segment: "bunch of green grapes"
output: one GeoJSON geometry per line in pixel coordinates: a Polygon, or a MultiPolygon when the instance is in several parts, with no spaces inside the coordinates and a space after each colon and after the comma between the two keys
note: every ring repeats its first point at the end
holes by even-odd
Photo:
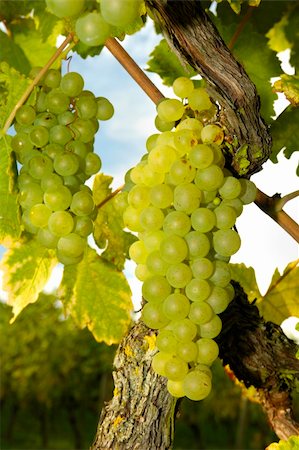
{"type": "Polygon", "coordinates": [[[99,127],[99,120],[106,120],[113,116],[113,105],[104,97],[96,98],[92,92],[83,89],[84,81],[80,74],[71,71],[62,77],[60,71],[52,69],[46,73],[40,84],[35,105],[24,105],[17,111],[14,126],[16,133],[12,140],[12,147],[20,167],[18,179],[19,201],[22,211],[22,223],[26,231],[35,235],[40,244],[48,248],[56,248],[59,261],[64,264],[78,263],[82,259],[88,236],[93,232],[93,219],[96,211],[91,189],[83,183],[101,169],[101,159],[93,150],[94,137],[99,127]]]}
{"type": "Polygon", "coordinates": [[[75,26],[76,34],[81,41],[88,46],[96,46],[103,45],[108,37],[112,36],[134,23],[141,15],[144,8],[144,0],[102,0],[94,11],[87,10],[88,4],[85,0],[45,0],[50,11],[55,15],[61,18],[67,18],[76,19],[75,26]]]}
{"type": "Polygon", "coordinates": [[[129,174],[133,185],[128,195],[128,206],[123,214],[125,226],[138,234],[139,240],[132,244],[129,251],[131,259],[136,262],[136,277],[143,282],[142,293],[145,303],[142,312],[142,319],[148,327],[159,330],[156,343],[158,352],[153,359],[152,366],[155,372],[168,378],[168,390],[175,397],[186,396],[191,399],[198,400],[205,398],[211,390],[211,365],[218,355],[218,346],[214,339],[220,333],[222,325],[219,314],[224,311],[234,296],[229,265],[230,257],[240,248],[240,238],[234,227],[237,217],[242,213],[243,205],[254,201],[257,187],[250,181],[236,178],[224,166],[225,161],[221,148],[224,137],[223,129],[214,123],[207,124],[207,119],[215,113],[215,108],[204,88],[195,88],[192,80],[180,76],[173,84],[174,93],[182,99],[166,99],[158,103],[156,125],[160,133],[154,134],[147,139],[147,152],[129,174]]]}

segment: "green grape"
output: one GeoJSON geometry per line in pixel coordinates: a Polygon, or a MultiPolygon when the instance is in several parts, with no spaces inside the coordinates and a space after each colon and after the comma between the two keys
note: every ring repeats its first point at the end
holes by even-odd
{"type": "Polygon", "coordinates": [[[228,229],[233,227],[236,221],[237,215],[235,209],[232,207],[221,203],[220,206],[219,206],[214,209],[214,213],[216,217],[216,224],[217,228],[222,229],[228,229]]]}
{"type": "Polygon", "coordinates": [[[131,169],[129,173],[130,179],[134,184],[143,184],[143,175],[145,163],[145,161],[143,161],[141,162],[131,169]]]}
{"type": "Polygon", "coordinates": [[[226,291],[228,295],[228,302],[232,301],[235,295],[235,292],[234,287],[230,284],[228,284],[225,288],[226,291]]]}
{"type": "Polygon", "coordinates": [[[204,234],[198,231],[190,231],[185,237],[186,243],[187,241],[189,253],[191,257],[205,257],[208,253],[210,249],[210,242],[207,236],[204,234]]]}
{"type": "Polygon", "coordinates": [[[62,176],[66,176],[73,175],[77,173],[79,169],[79,161],[78,156],[73,153],[68,152],[64,152],[61,154],[57,154],[59,155],[55,156],[54,163],[54,169],[56,173],[62,176]]]}
{"type": "Polygon", "coordinates": [[[139,264],[145,264],[146,260],[147,260],[148,252],[143,242],[141,241],[136,241],[130,246],[129,250],[129,254],[130,258],[136,263],[139,264]]]}
{"type": "Polygon", "coordinates": [[[208,167],[213,163],[214,159],[214,153],[211,147],[207,145],[203,144],[198,144],[191,149],[189,154],[190,162],[192,166],[198,169],[204,169],[208,167]]]}
{"type": "Polygon", "coordinates": [[[55,125],[57,125],[57,120],[56,115],[50,112],[44,112],[39,114],[38,114],[34,121],[34,125],[38,126],[42,126],[47,128],[49,129],[55,125]]]}
{"type": "Polygon", "coordinates": [[[55,15],[60,18],[67,17],[73,17],[78,15],[83,11],[85,4],[85,0],[46,0],[47,7],[48,7],[51,12],[55,15]]]}
{"type": "Polygon", "coordinates": [[[149,195],[149,199],[153,206],[163,209],[169,207],[171,204],[173,200],[173,191],[169,185],[165,184],[156,184],[158,185],[152,187],[150,190],[149,195]]]}
{"type": "Polygon", "coordinates": [[[152,275],[148,268],[145,264],[138,264],[135,269],[135,275],[138,280],[143,281],[144,281],[152,275]]]}
{"type": "Polygon", "coordinates": [[[163,276],[158,275],[154,275],[144,281],[142,288],[142,294],[145,299],[149,302],[157,302],[161,303],[171,292],[171,287],[168,282],[163,276]]]}
{"type": "Polygon", "coordinates": [[[220,203],[223,205],[231,207],[235,210],[236,215],[238,218],[241,214],[243,210],[243,204],[239,197],[235,199],[229,200],[224,200],[220,203]]]}
{"type": "Polygon", "coordinates": [[[234,254],[239,250],[241,243],[240,237],[236,231],[229,229],[227,230],[220,230],[216,231],[213,235],[213,245],[216,253],[226,257],[232,256],[234,254]]]}
{"type": "Polygon", "coordinates": [[[42,204],[36,204],[31,207],[29,214],[30,220],[33,225],[37,227],[45,227],[48,223],[49,218],[51,214],[51,211],[46,205],[42,204]]]}
{"type": "Polygon", "coordinates": [[[172,212],[168,213],[164,220],[163,227],[164,232],[168,234],[175,234],[183,237],[189,232],[191,227],[191,223],[190,219],[188,215],[181,211],[170,211],[172,212]]]}
{"type": "Polygon", "coordinates": [[[180,120],[185,110],[183,103],[180,101],[176,99],[165,99],[158,104],[157,108],[158,116],[164,121],[168,121],[170,122],[180,120]]]}
{"type": "Polygon", "coordinates": [[[32,234],[36,234],[38,232],[38,228],[31,223],[30,216],[29,217],[30,210],[27,209],[23,211],[21,219],[22,223],[23,226],[26,231],[32,234]]]}
{"type": "Polygon", "coordinates": [[[46,145],[43,149],[43,153],[48,156],[53,160],[55,159],[55,158],[58,154],[62,154],[64,151],[64,147],[58,144],[51,143],[51,144],[46,145]]]}
{"type": "Polygon", "coordinates": [[[182,211],[188,214],[192,213],[198,207],[200,203],[201,193],[199,189],[192,183],[188,183],[184,184],[181,184],[175,187],[174,192],[174,208],[179,211],[182,211]]]}
{"type": "Polygon", "coordinates": [[[87,145],[84,143],[78,140],[73,140],[66,145],[66,150],[77,155],[78,156],[84,160],[88,153],[87,145]]]}
{"type": "Polygon", "coordinates": [[[91,214],[94,209],[95,206],[94,201],[92,195],[87,192],[83,191],[78,191],[80,192],[75,193],[72,199],[70,207],[71,211],[78,216],[85,216],[91,214]]]}
{"type": "Polygon", "coordinates": [[[172,355],[169,353],[160,351],[153,356],[152,363],[152,367],[154,371],[158,374],[162,376],[165,376],[165,366],[168,361],[172,358],[172,355]]]}
{"type": "Polygon", "coordinates": [[[222,287],[224,287],[223,288],[227,286],[231,280],[231,273],[229,265],[223,261],[215,261],[215,269],[212,276],[210,277],[210,281],[217,286],[222,287]]]}
{"type": "Polygon", "coordinates": [[[34,178],[39,180],[52,174],[53,170],[53,164],[51,159],[45,155],[39,154],[41,155],[33,156],[28,162],[28,171],[30,175],[34,178]]]}
{"type": "Polygon", "coordinates": [[[224,138],[224,133],[222,128],[216,125],[212,124],[208,125],[207,125],[202,129],[201,134],[201,138],[203,143],[205,144],[209,144],[214,143],[218,145],[220,145],[222,142],[224,138]]]}
{"type": "Polygon", "coordinates": [[[241,189],[241,185],[240,181],[236,178],[232,176],[224,177],[224,181],[222,185],[219,189],[219,193],[223,199],[227,199],[230,200],[236,198],[240,195],[241,189]]]}
{"type": "Polygon", "coordinates": [[[148,163],[151,168],[154,172],[161,173],[163,174],[169,171],[172,164],[177,158],[175,149],[167,145],[159,145],[150,151],[148,158],[148,163]]]}
{"type": "Polygon", "coordinates": [[[54,125],[49,131],[49,139],[50,143],[54,143],[59,144],[63,146],[67,144],[68,142],[72,140],[73,135],[69,128],[63,125],[54,125]]]}
{"type": "Polygon", "coordinates": [[[164,261],[161,256],[159,250],[155,250],[149,254],[146,261],[146,265],[151,273],[153,274],[160,275],[166,275],[167,270],[169,266],[169,264],[164,261]]]}
{"type": "Polygon", "coordinates": [[[157,139],[159,135],[157,133],[150,136],[149,137],[146,142],[146,148],[149,153],[157,144],[157,139]]]}
{"type": "Polygon", "coordinates": [[[111,119],[114,114],[114,108],[112,104],[107,98],[103,97],[99,97],[95,100],[97,100],[97,110],[96,117],[98,120],[105,121],[111,119]]]}
{"type": "Polygon", "coordinates": [[[144,184],[149,187],[152,187],[157,185],[163,183],[165,177],[165,173],[158,173],[152,170],[152,168],[147,164],[145,164],[142,171],[143,181],[144,184]]]}
{"type": "Polygon", "coordinates": [[[21,157],[20,162],[22,163],[23,158],[20,156],[28,152],[33,149],[33,145],[27,134],[23,132],[20,132],[16,134],[16,135],[12,137],[11,144],[12,148],[16,153],[19,159],[21,157]]]}
{"type": "Polygon", "coordinates": [[[96,174],[101,169],[102,163],[100,158],[97,154],[93,153],[89,153],[86,155],[85,162],[85,171],[86,175],[90,176],[96,174]]]}
{"type": "Polygon", "coordinates": [[[168,321],[168,320],[164,315],[160,304],[151,302],[152,303],[146,303],[143,308],[142,311],[141,318],[145,325],[153,329],[159,329],[167,325],[168,321]]]}
{"type": "Polygon", "coordinates": [[[69,176],[64,176],[63,179],[63,183],[71,192],[73,194],[77,192],[81,184],[81,180],[76,176],[75,175],[71,175],[69,176]]]}
{"type": "Polygon", "coordinates": [[[194,86],[193,81],[186,77],[179,77],[174,80],[173,85],[172,87],[175,94],[179,97],[183,98],[187,97],[191,94],[194,89],[194,86]]]}
{"type": "Polygon", "coordinates": [[[143,240],[146,247],[149,252],[151,251],[158,250],[160,249],[160,245],[165,236],[164,232],[161,230],[157,230],[155,231],[145,232],[139,237],[143,240]]]}
{"type": "Polygon", "coordinates": [[[59,89],[54,89],[49,92],[46,96],[45,103],[46,103],[46,107],[48,111],[54,114],[59,114],[64,112],[68,110],[70,101],[68,96],[59,89]]]}
{"type": "Polygon", "coordinates": [[[17,180],[17,181],[18,186],[20,189],[30,183],[36,183],[36,179],[34,179],[29,173],[22,171],[24,172],[19,173],[17,180]]]}
{"type": "Polygon", "coordinates": [[[181,359],[174,356],[166,362],[165,367],[165,376],[169,379],[174,381],[178,381],[183,380],[189,369],[187,363],[181,359]]]}
{"type": "Polygon", "coordinates": [[[191,150],[198,142],[197,136],[196,135],[192,130],[186,129],[175,131],[177,132],[173,134],[173,145],[176,149],[178,154],[182,157],[183,156],[187,153],[191,151],[191,150]]]}
{"type": "Polygon", "coordinates": [[[65,210],[70,206],[72,199],[72,195],[69,189],[65,186],[59,186],[58,188],[56,187],[48,189],[45,191],[43,199],[45,204],[50,210],[55,211],[61,211],[65,210]]]}
{"type": "Polygon", "coordinates": [[[57,116],[58,124],[66,126],[69,125],[75,120],[76,116],[74,112],[70,111],[65,111],[63,112],[57,116]]]}
{"type": "Polygon", "coordinates": [[[191,362],[196,361],[198,351],[196,343],[192,341],[188,342],[179,342],[177,345],[176,352],[176,356],[180,359],[186,362],[191,362]]]}
{"type": "Polygon", "coordinates": [[[209,191],[213,191],[217,189],[222,185],[224,177],[222,169],[218,166],[213,164],[208,167],[202,170],[198,170],[195,178],[195,183],[197,187],[201,190],[209,191]]]}
{"type": "Polygon", "coordinates": [[[157,145],[167,145],[173,147],[174,147],[174,137],[175,133],[171,131],[166,131],[159,134],[157,135],[156,144],[157,145]]]}
{"type": "Polygon", "coordinates": [[[86,237],[90,235],[93,231],[94,227],[93,222],[90,217],[86,216],[77,216],[79,217],[75,217],[74,224],[74,233],[75,233],[83,237],[86,237]]]}
{"type": "Polygon", "coordinates": [[[70,125],[70,129],[74,132],[74,138],[79,140],[85,143],[91,142],[93,138],[96,131],[94,127],[93,123],[91,119],[86,120],[79,118],[78,118],[70,125]]]}
{"type": "Polygon", "coordinates": [[[175,288],[181,288],[185,287],[187,283],[189,283],[192,278],[192,274],[191,270],[188,265],[187,265],[183,263],[177,263],[179,264],[174,264],[169,267],[166,273],[166,278],[170,285],[175,288]]]}
{"type": "Polygon", "coordinates": [[[175,337],[179,340],[177,341],[186,342],[192,341],[195,337],[197,333],[197,328],[195,324],[189,319],[187,318],[183,318],[185,319],[178,320],[174,322],[173,326],[173,330],[175,337]]]}
{"type": "Polygon", "coordinates": [[[209,376],[211,379],[212,377],[212,372],[209,366],[204,364],[199,363],[198,362],[194,368],[194,370],[197,370],[203,372],[209,376]]]}
{"type": "Polygon", "coordinates": [[[244,205],[248,204],[254,201],[256,197],[257,191],[257,189],[255,185],[252,181],[245,179],[240,179],[239,181],[241,185],[241,190],[239,196],[239,198],[244,205]]]}
{"type": "Polygon", "coordinates": [[[211,305],[210,305],[204,301],[200,301],[202,302],[196,302],[191,304],[190,309],[189,316],[188,316],[191,321],[198,325],[200,325],[206,323],[210,321],[214,315],[213,309],[212,309],[211,305]]]}
{"type": "Polygon", "coordinates": [[[171,167],[169,173],[169,178],[171,183],[175,185],[190,183],[194,180],[196,173],[196,171],[187,160],[182,160],[181,159],[174,161],[174,162],[171,167]]]}
{"type": "Polygon", "coordinates": [[[29,134],[30,141],[31,141],[33,145],[39,148],[43,147],[48,143],[49,139],[49,133],[48,129],[42,126],[34,126],[30,133],[29,134]]]}
{"type": "Polygon", "coordinates": [[[161,132],[170,131],[174,128],[175,124],[175,122],[173,121],[164,121],[157,115],[155,119],[155,126],[157,130],[161,132]]]}
{"type": "Polygon", "coordinates": [[[191,268],[193,275],[195,278],[204,279],[211,277],[214,271],[214,266],[213,262],[209,259],[207,258],[202,257],[198,258],[195,258],[195,259],[191,261],[191,268]]]}
{"type": "Polygon", "coordinates": [[[204,88],[199,88],[192,90],[192,91],[188,96],[188,104],[195,112],[195,110],[200,112],[201,111],[209,109],[212,105],[211,101],[209,97],[209,96],[204,88]]]}
{"type": "Polygon", "coordinates": [[[128,195],[128,203],[135,208],[140,209],[141,209],[148,206],[150,202],[150,191],[148,187],[140,185],[135,185],[130,191],[128,195]]]}
{"type": "Polygon", "coordinates": [[[123,215],[124,226],[128,228],[132,231],[138,232],[143,230],[143,228],[140,223],[139,216],[140,218],[140,211],[133,207],[129,205],[124,212],[123,215]]]}
{"type": "Polygon", "coordinates": [[[164,238],[161,243],[160,248],[161,256],[166,262],[170,264],[174,264],[182,262],[187,256],[188,252],[188,248],[186,243],[182,237],[175,235],[171,235],[164,238]]]}
{"type": "Polygon", "coordinates": [[[190,303],[186,296],[182,294],[178,293],[172,293],[164,300],[163,305],[163,311],[166,317],[171,321],[175,321],[186,318],[189,312],[190,307],[190,303]]]}
{"type": "Polygon", "coordinates": [[[197,279],[193,278],[186,286],[186,296],[191,300],[196,302],[199,301],[203,301],[207,299],[211,291],[211,289],[210,284],[205,280],[201,279],[197,279]]]}
{"type": "Polygon", "coordinates": [[[90,118],[96,117],[98,108],[97,100],[91,97],[92,96],[80,95],[75,104],[77,113],[80,118],[85,119],[92,119],[90,118]]]}
{"type": "Polygon", "coordinates": [[[163,329],[159,331],[156,341],[156,345],[159,351],[161,352],[165,352],[173,355],[176,353],[177,341],[172,331],[163,329]]]}
{"type": "Polygon", "coordinates": [[[67,257],[74,258],[78,257],[82,255],[86,247],[86,239],[82,238],[82,237],[75,233],[71,233],[67,235],[60,237],[60,238],[57,244],[57,248],[60,253],[60,255],[63,255],[67,257]]]}
{"type": "MultiPolygon", "coordinates": [[[[90,46],[96,46],[103,45],[106,40],[109,36],[111,32],[110,25],[107,23],[99,12],[94,11],[86,14],[77,19],[75,26],[75,30],[78,37],[85,45],[90,46]]],[[[102,10],[102,3],[101,8],[102,10]]]]}
{"type": "Polygon", "coordinates": [[[201,134],[201,131],[203,127],[203,124],[198,120],[194,118],[187,117],[187,118],[183,120],[177,125],[176,130],[177,131],[185,130],[189,130],[193,132],[196,137],[196,138],[200,138],[201,134]]]}
{"type": "Polygon", "coordinates": [[[34,122],[36,114],[34,108],[31,106],[27,105],[23,105],[17,110],[16,115],[16,120],[19,124],[24,125],[30,125],[34,122]]]}
{"type": "Polygon", "coordinates": [[[84,255],[83,253],[80,255],[76,257],[70,257],[64,254],[64,253],[57,249],[56,253],[58,261],[65,266],[70,265],[72,265],[80,263],[82,260],[84,255]]]}
{"type": "Polygon", "coordinates": [[[169,380],[167,382],[167,389],[168,391],[172,396],[177,398],[184,397],[185,393],[184,394],[183,384],[182,380],[179,381],[169,380]]]}
{"type": "Polygon", "coordinates": [[[142,226],[145,230],[152,231],[160,229],[162,227],[164,219],[164,215],[162,211],[160,209],[153,206],[149,206],[144,209],[143,210],[140,215],[140,222],[142,226]]]}
{"type": "Polygon", "coordinates": [[[218,191],[214,190],[215,191],[208,191],[202,190],[201,193],[201,204],[208,205],[216,201],[218,202],[217,198],[218,199],[221,201],[217,195],[218,191]]]}
{"type": "Polygon", "coordinates": [[[198,363],[203,364],[209,366],[217,359],[219,352],[219,348],[217,344],[213,339],[207,338],[202,338],[196,341],[196,343],[198,351],[197,360],[198,363]]]}
{"type": "Polygon", "coordinates": [[[207,397],[211,391],[212,386],[211,385],[211,377],[204,372],[198,370],[194,370],[189,372],[186,376],[183,381],[183,389],[186,397],[192,400],[198,401],[203,399],[207,397]]]}
{"type": "Polygon", "coordinates": [[[212,339],[218,336],[221,331],[222,327],[222,323],[221,320],[218,315],[214,315],[212,319],[208,322],[199,326],[201,338],[208,338],[212,339]]]}
{"type": "Polygon", "coordinates": [[[35,106],[36,112],[45,112],[47,109],[47,96],[46,92],[40,91],[37,95],[36,105],[35,106]]]}
{"type": "Polygon", "coordinates": [[[75,97],[79,95],[82,91],[84,86],[84,81],[81,75],[75,72],[67,72],[62,78],[60,84],[60,88],[62,92],[66,95],[70,97],[75,97]]]}
{"type": "Polygon", "coordinates": [[[21,188],[19,195],[19,202],[22,207],[22,208],[29,209],[34,205],[38,203],[42,203],[43,201],[43,192],[39,184],[35,183],[29,183],[27,184],[21,188]]]}
{"type": "Polygon", "coordinates": [[[108,23],[114,26],[123,28],[127,26],[136,20],[140,15],[140,9],[142,4],[141,0],[126,0],[125,2],[121,2],[118,0],[101,0],[101,10],[104,20],[108,23]]]}
{"type": "Polygon", "coordinates": [[[198,208],[192,212],[191,218],[191,222],[193,229],[199,231],[203,233],[205,233],[213,229],[216,223],[216,218],[214,213],[212,210],[205,208],[201,207],[203,208],[198,208]]]}
{"type": "MultiPolygon", "coordinates": [[[[52,89],[57,88],[59,87],[61,79],[61,75],[60,71],[53,69],[49,69],[45,76],[43,85],[46,86],[52,89]]],[[[73,6],[74,2],[73,4],[72,2],[72,8],[73,6]]],[[[76,0],[77,2],[79,1],[77,0],[76,0]]],[[[78,0],[81,1],[83,0],[78,0]]]]}
{"type": "Polygon", "coordinates": [[[56,249],[59,238],[58,236],[51,233],[47,227],[43,227],[45,228],[40,228],[37,233],[37,241],[43,246],[47,248],[49,248],[56,249]]]}
{"type": "Polygon", "coordinates": [[[74,225],[73,217],[72,216],[69,212],[65,211],[56,211],[51,214],[51,215],[49,219],[48,224],[49,231],[53,234],[57,236],[65,236],[72,232],[74,225]]]}
{"type": "Polygon", "coordinates": [[[211,307],[213,310],[215,314],[219,314],[223,312],[227,308],[229,301],[229,297],[227,291],[223,288],[218,286],[214,286],[212,289],[211,293],[206,301],[211,307]]]}

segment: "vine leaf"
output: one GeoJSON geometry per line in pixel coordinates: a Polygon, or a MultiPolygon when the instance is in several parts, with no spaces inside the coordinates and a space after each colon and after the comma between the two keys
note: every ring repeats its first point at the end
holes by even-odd
{"type": "Polygon", "coordinates": [[[269,445],[266,449],[267,450],[297,450],[295,449],[299,448],[299,436],[291,436],[287,441],[285,440],[281,440],[277,443],[273,443],[269,445]]]}
{"type": "Polygon", "coordinates": [[[35,302],[48,280],[54,267],[57,263],[53,250],[49,250],[43,247],[34,239],[27,240],[23,239],[15,242],[14,244],[4,255],[0,266],[4,273],[3,278],[3,287],[8,293],[8,304],[12,306],[12,311],[14,316],[11,321],[12,323],[21,311],[29,304],[35,302]]]}
{"type": "Polygon", "coordinates": [[[162,39],[150,55],[150,58],[148,62],[148,66],[146,70],[149,72],[157,73],[161,78],[164,84],[168,86],[172,85],[175,79],[181,76],[191,77],[197,74],[189,65],[185,68],[179,60],[177,56],[171,51],[165,39],[162,39]]]}
{"type": "Polygon", "coordinates": [[[8,248],[11,245],[13,241],[18,239],[21,234],[19,211],[19,206],[17,197],[16,178],[16,171],[15,162],[12,156],[10,144],[11,138],[10,136],[0,137],[0,203],[1,207],[0,214],[0,243],[8,248]]]}
{"type": "Polygon", "coordinates": [[[232,279],[240,283],[240,284],[246,293],[250,302],[254,301],[256,299],[260,298],[261,296],[256,280],[254,268],[250,267],[246,267],[246,265],[242,263],[243,264],[230,264],[231,273],[232,279]]]}
{"type": "Polygon", "coordinates": [[[294,152],[299,150],[298,141],[299,143],[299,130],[298,126],[299,116],[299,108],[295,108],[289,105],[279,116],[273,123],[271,127],[271,134],[273,141],[272,154],[271,152],[270,158],[272,162],[277,163],[277,157],[280,151],[284,149],[284,155],[289,159],[294,152]]]}
{"type": "Polygon", "coordinates": [[[299,76],[293,75],[289,75],[283,74],[280,79],[275,82],[273,86],[276,92],[280,92],[284,93],[286,97],[293,106],[298,106],[299,102],[299,76]]]}
{"type": "Polygon", "coordinates": [[[261,314],[266,321],[271,321],[279,325],[280,325],[283,320],[290,316],[299,316],[298,292],[299,260],[289,263],[282,274],[276,269],[272,278],[272,280],[267,292],[262,298],[258,300],[257,305],[261,314]]]}
{"type": "Polygon", "coordinates": [[[100,342],[103,341],[109,345],[119,342],[127,330],[131,322],[131,314],[132,308],[130,288],[123,273],[116,270],[114,266],[106,261],[97,254],[95,250],[87,248],[85,256],[81,262],[76,266],[66,266],[61,284],[58,289],[58,295],[64,304],[68,313],[72,316],[77,324],[82,328],[87,327],[93,334],[96,340],[100,342]]]}
{"type": "Polygon", "coordinates": [[[19,71],[25,74],[28,74],[31,68],[30,64],[24,52],[19,45],[14,42],[14,40],[9,37],[4,32],[0,30],[0,43],[1,53],[0,60],[5,62],[19,71]]]}

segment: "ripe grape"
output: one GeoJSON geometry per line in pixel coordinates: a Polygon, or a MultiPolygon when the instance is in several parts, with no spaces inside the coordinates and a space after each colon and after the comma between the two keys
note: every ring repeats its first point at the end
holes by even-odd
{"type": "Polygon", "coordinates": [[[140,15],[141,0],[126,0],[125,2],[117,0],[101,0],[101,10],[104,20],[108,23],[117,27],[125,27],[135,21],[140,15]]]}
{"type": "Polygon", "coordinates": [[[55,15],[61,18],[66,17],[73,17],[79,15],[84,8],[85,0],[46,0],[47,5],[50,11],[55,15]]]}
{"type": "Polygon", "coordinates": [[[186,396],[187,397],[192,400],[201,400],[207,397],[211,390],[211,380],[210,376],[203,372],[199,370],[194,370],[189,372],[186,376],[183,381],[183,389],[186,396]]]}
{"type": "Polygon", "coordinates": [[[87,13],[77,19],[75,27],[76,33],[78,37],[85,45],[90,46],[96,46],[103,45],[105,41],[109,36],[111,31],[111,27],[99,12],[93,11],[95,12],[87,13]]]}

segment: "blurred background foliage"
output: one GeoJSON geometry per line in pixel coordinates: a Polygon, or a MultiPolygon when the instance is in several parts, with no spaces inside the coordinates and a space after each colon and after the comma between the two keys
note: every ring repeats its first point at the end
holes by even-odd
{"type": "MultiPolygon", "coordinates": [[[[1,431],[0,448],[4,450],[46,449],[59,450],[88,449],[93,441],[100,412],[103,402],[111,398],[113,388],[112,377],[112,362],[116,347],[97,343],[87,329],[79,330],[71,319],[65,318],[61,305],[54,295],[43,294],[39,301],[29,306],[13,324],[8,324],[11,317],[11,308],[0,302],[1,394],[1,431]]],[[[242,395],[242,389],[236,385],[219,361],[213,367],[214,389],[209,397],[201,402],[192,402],[184,399],[179,406],[174,449],[178,450],[221,449],[232,450],[263,449],[276,438],[270,430],[259,405],[252,402],[242,395]]]]}

